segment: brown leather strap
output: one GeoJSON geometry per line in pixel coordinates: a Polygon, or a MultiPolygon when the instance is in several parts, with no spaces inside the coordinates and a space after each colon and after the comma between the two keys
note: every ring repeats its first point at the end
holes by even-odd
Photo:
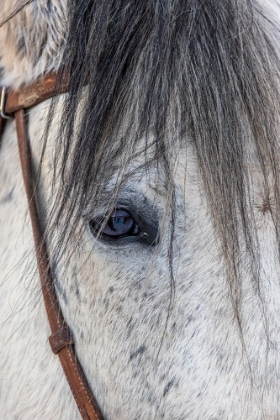
{"type": "Polygon", "coordinates": [[[66,72],[62,73],[56,73],[54,72],[40,78],[34,83],[23,88],[17,91],[8,91],[5,102],[5,106],[4,110],[5,114],[13,114],[17,111],[21,109],[28,109],[35,106],[44,101],[57,95],[67,92],[69,85],[69,76],[66,72]],[[57,81],[59,77],[59,86],[57,81]]]}
{"type": "MultiPolygon", "coordinates": [[[[50,343],[53,351],[58,355],[66,377],[83,419],[86,420],[102,420],[102,416],[85,376],[74,349],[73,340],[70,330],[65,321],[57,298],[49,262],[48,252],[41,228],[36,199],[34,183],[32,172],[32,159],[27,127],[27,116],[23,108],[29,108],[52,96],[54,92],[58,92],[55,88],[55,75],[50,78],[45,78],[45,86],[42,82],[25,89],[25,94],[21,96],[19,93],[10,93],[6,102],[5,112],[10,113],[16,110],[15,114],[17,130],[19,151],[23,177],[28,203],[35,245],[38,268],[40,276],[42,290],[49,322],[52,334],[50,338],[50,343]]],[[[0,131],[3,124],[0,119],[0,131]]],[[[62,89],[67,89],[65,85],[62,89]]]]}

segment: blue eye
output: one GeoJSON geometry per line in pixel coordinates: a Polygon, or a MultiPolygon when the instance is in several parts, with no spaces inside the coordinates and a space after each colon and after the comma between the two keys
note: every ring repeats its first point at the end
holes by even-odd
{"type": "MultiPolygon", "coordinates": [[[[126,236],[136,236],[140,233],[139,228],[137,224],[132,217],[126,210],[120,209],[115,209],[111,214],[105,226],[102,228],[101,233],[103,236],[108,237],[115,239],[126,236]]],[[[95,230],[97,226],[96,225],[95,230]]]]}
{"type": "Polygon", "coordinates": [[[137,225],[131,216],[127,211],[120,209],[115,209],[111,214],[107,223],[104,228],[102,232],[105,235],[112,237],[116,237],[132,235],[137,235],[138,231],[138,227],[137,225]]]}
{"type": "Polygon", "coordinates": [[[132,209],[131,211],[123,207],[119,208],[115,208],[108,217],[100,213],[89,220],[89,226],[92,234],[99,240],[112,246],[121,246],[130,243],[140,242],[143,244],[147,244],[151,246],[156,245],[158,241],[158,221],[151,218],[152,212],[139,212],[132,209]],[[149,219],[147,216],[148,213],[149,219]]]}

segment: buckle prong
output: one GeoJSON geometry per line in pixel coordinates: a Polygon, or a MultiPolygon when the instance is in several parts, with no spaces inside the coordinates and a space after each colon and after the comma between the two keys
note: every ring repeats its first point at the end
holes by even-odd
{"type": "Polygon", "coordinates": [[[13,119],[12,117],[5,114],[4,110],[5,104],[5,99],[6,89],[4,86],[1,91],[0,108],[0,116],[5,119],[13,119]]]}

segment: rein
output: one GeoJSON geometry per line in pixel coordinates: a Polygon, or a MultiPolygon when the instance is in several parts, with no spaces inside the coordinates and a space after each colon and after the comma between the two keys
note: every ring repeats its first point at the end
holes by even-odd
{"type": "Polygon", "coordinates": [[[83,420],[102,420],[103,418],[100,410],[94,397],[74,349],[74,340],[70,330],[64,318],[55,289],[54,281],[51,273],[49,257],[46,243],[41,226],[36,199],[34,181],[32,173],[32,156],[28,131],[27,110],[52,97],[67,92],[70,78],[64,77],[57,87],[58,73],[53,73],[39,79],[34,83],[18,91],[10,91],[6,93],[3,87],[2,92],[0,106],[0,144],[5,127],[6,119],[15,118],[22,174],[26,193],[34,240],[38,269],[44,301],[51,332],[49,340],[52,351],[57,354],[83,420]]]}

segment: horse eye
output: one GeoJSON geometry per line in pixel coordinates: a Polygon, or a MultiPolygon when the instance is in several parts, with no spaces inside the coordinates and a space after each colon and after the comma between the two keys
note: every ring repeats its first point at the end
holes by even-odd
{"type": "Polygon", "coordinates": [[[131,236],[136,236],[140,233],[139,228],[137,224],[132,217],[126,210],[120,209],[115,209],[111,214],[105,226],[103,228],[102,223],[94,223],[94,221],[91,221],[91,227],[95,232],[99,231],[103,237],[108,237],[113,239],[117,239],[122,237],[131,236]]]}

